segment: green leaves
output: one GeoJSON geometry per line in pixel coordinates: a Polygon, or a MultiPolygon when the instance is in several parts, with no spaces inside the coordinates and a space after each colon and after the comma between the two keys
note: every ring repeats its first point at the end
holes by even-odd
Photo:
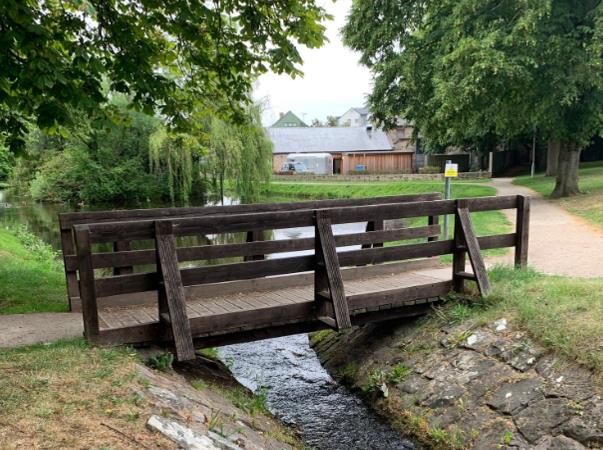
{"type": "Polygon", "coordinates": [[[577,2],[569,0],[517,0],[502,2],[495,0],[445,0],[436,2],[380,0],[356,0],[343,31],[345,43],[361,53],[361,61],[373,70],[375,81],[369,101],[375,120],[394,127],[396,118],[401,116],[415,123],[425,143],[433,149],[448,146],[481,145],[496,136],[499,141],[530,133],[536,125],[542,137],[583,143],[603,128],[603,60],[603,8],[594,1],[577,2]]]}
{"type": "Polygon", "coordinates": [[[295,45],[320,46],[324,41],[324,27],[321,22],[328,19],[327,13],[312,0],[280,0],[268,3],[251,0],[222,0],[215,2],[171,0],[64,0],[60,2],[35,0],[4,0],[0,9],[0,96],[0,130],[13,135],[7,142],[15,149],[20,146],[25,121],[33,121],[43,128],[68,124],[70,109],[96,115],[106,109],[109,90],[103,88],[100,80],[110,80],[111,90],[127,94],[137,109],[161,114],[171,126],[186,129],[195,103],[210,98],[229,105],[224,115],[240,118],[249,98],[253,80],[268,69],[281,73],[298,74],[301,59],[295,45]]]}

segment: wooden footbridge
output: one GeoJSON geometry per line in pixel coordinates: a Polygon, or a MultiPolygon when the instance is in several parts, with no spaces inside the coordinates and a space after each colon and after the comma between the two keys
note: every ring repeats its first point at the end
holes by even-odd
{"type": "Polygon", "coordinates": [[[160,343],[175,347],[178,360],[193,359],[195,348],[247,341],[330,328],[341,329],[366,323],[423,314],[449,292],[462,290],[464,281],[473,280],[484,295],[491,290],[480,250],[515,246],[515,265],[526,266],[530,199],[522,196],[488,197],[442,201],[438,193],[429,194],[268,204],[74,213],[60,214],[60,223],[64,261],[71,309],[83,311],[85,337],[99,345],[160,343]],[[469,213],[500,209],[517,209],[517,225],[514,233],[476,237],[469,213]],[[405,263],[446,254],[454,255],[449,279],[442,280],[404,270],[405,263]],[[313,226],[315,236],[284,239],[267,239],[270,231],[313,226]],[[441,232],[437,217],[450,213],[456,216],[453,240],[438,240],[441,232]],[[333,225],[366,223],[365,231],[334,235],[333,225]],[[240,243],[220,243],[220,235],[233,234],[244,237],[240,243]],[[396,227],[390,224],[422,217],[423,225],[396,227]],[[467,254],[474,272],[465,272],[467,254]]]}

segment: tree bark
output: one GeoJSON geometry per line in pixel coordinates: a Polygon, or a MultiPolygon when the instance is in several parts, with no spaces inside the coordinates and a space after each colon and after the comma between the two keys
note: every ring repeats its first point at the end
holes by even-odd
{"type": "Polygon", "coordinates": [[[556,198],[573,196],[580,193],[578,182],[578,173],[581,149],[577,144],[573,143],[564,142],[560,145],[555,188],[550,197],[556,198]]]}
{"type": "Polygon", "coordinates": [[[547,148],[547,155],[546,176],[556,176],[557,173],[559,154],[561,143],[558,141],[553,140],[549,140],[547,148]]]}

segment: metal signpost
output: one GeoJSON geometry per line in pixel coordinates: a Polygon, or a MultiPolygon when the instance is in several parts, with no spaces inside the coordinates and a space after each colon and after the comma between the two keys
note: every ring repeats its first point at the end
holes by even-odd
{"type": "MultiPolygon", "coordinates": [[[[444,175],[445,179],[445,199],[451,199],[451,178],[458,177],[458,164],[454,163],[450,160],[446,160],[444,175]]],[[[444,237],[447,241],[449,238],[449,215],[444,215],[444,237]]]]}

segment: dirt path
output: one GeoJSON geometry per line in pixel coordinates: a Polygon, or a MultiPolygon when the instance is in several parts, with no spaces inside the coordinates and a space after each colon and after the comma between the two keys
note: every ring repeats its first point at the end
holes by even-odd
{"type": "MultiPolygon", "coordinates": [[[[603,277],[603,231],[577,217],[570,214],[560,207],[546,200],[534,191],[528,188],[512,184],[512,178],[495,178],[488,184],[497,189],[498,195],[522,194],[531,196],[531,213],[528,263],[538,271],[550,274],[584,277],[603,277]]],[[[511,251],[508,255],[492,259],[491,262],[513,263],[513,256],[511,251]]],[[[504,212],[511,222],[515,224],[515,213],[512,209],[504,212]]]]}
{"type": "Polygon", "coordinates": [[[79,313],[33,313],[29,314],[0,315],[0,348],[7,347],[15,347],[40,343],[51,342],[62,339],[66,339],[81,336],[83,335],[83,330],[82,315],[79,313]]]}

